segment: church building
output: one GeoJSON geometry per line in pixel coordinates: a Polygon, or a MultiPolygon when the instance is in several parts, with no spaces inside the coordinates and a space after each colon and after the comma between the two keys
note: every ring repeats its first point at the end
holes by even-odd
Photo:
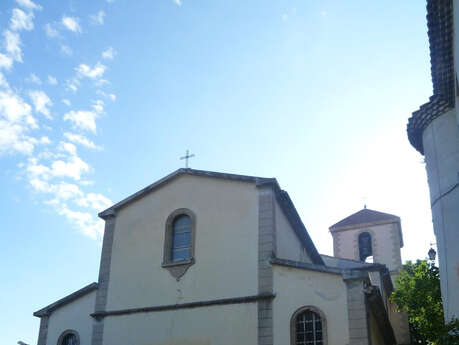
{"type": "Polygon", "coordinates": [[[106,222],[98,280],[34,313],[41,320],[37,345],[288,345],[390,345],[410,343],[406,314],[396,312],[388,297],[393,290],[393,279],[401,265],[400,249],[403,245],[400,217],[364,208],[329,228],[333,240],[334,256],[319,254],[287,192],[281,189],[276,179],[187,169],[178,170],[121,201],[98,215],[106,222]]]}

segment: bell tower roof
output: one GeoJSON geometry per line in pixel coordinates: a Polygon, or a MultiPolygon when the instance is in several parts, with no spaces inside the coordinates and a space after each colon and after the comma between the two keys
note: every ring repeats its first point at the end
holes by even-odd
{"type": "Polygon", "coordinates": [[[336,231],[349,229],[353,229],[366,226],[383,224],[387,223],[400,222],[400,217],[390,214],[364,208],[361,210],[343,219],[330,227],[329,229],[331,232],[336,231]]]}

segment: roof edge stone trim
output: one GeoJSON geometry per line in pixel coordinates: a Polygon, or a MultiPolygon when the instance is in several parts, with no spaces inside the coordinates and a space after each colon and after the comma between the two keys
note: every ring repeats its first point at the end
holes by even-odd
{"type": "Polygon", "coordinates": [[[169,182],[175,178],[182,175],[186,175],[207,177],[231,180],[239,181],[252,182],[258,185],[265,184],[273,184],[278,186],[277,180],[274,178],[267,178],[252,176],[216,172],[210,171],[198,170],[187,168],[181,168],[142,189],[139,191],[131,195],[98,214],[100,218],[105,219],[109,216],[116,214],[116,211],[130,203],[139,199],[150,192],[169,182]]]}
{"type": "Polygon", "coordinates": [[[455,79],[453,45],[453,0],[427,0],[427,22],[431,62],[431,72],[433,88],[433,94],[428,103],[421,106],[419,110],[412,113],[407,125],[407,132],[410,143],[414,148],[422,154],[424,154],[424,150],[422,140],[422,134],[425,128],[435,119],[451,108],[455,107],[455,79]]]}
{"type": "Polygon", "coordinates": [[[312,240],[293,203],[289,195],[286,191],[278,189],[276,192],[276,198],[281,208],[297,235],[307,252],[311,257],[314,264],[325,265],[324,261],[318,252],[312,240]]]}
{"type": "Polygon", "coordinates": [[[345,226],[341,226],[335,227],[333,226],[329,228],[330,232],[334,232],[345,231],[345,230],[363,228],[372,226],[381,225],[399,222],[401,220],[399,219],[395,219],[395,218],[391,220],[386,220],[371,222],[369,222],[357,224],[345,226]]]}
{"type": "Polygon", "coordinates": [[[390,214],[365,208],[341,220],[333,225],[329,227],[330,232],[340,231],[365,227],[373,225],[378,225],[392,223],[401,221],[400,217],[390,214]]]}
{"type": "Polygon", "coordinates": [[[65,305],[70,303],[79,298],[97,289],[99,285],[95,282],[94,282],[76,291],[41,309],[33,313],[34,316],[39,317],[48,316],[55,310],[65,305]]]}

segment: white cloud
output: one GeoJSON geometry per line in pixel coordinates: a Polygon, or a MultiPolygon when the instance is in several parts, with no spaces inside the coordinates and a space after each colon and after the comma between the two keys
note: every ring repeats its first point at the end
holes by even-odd
{"type": "Polygon", "coordinates": [[[41,10],[42,8],[42,6],[35,4],[33,1],[29,0],[16,0],[16,3],[26,9],[31,10],[41,10]]]}
{"type": "Polygon", "coordinates": [[[20,46],[21,44],[20,38],[18,33],[10,31],[11,30],[5,30],[3,33],[5,41],[4,40],[4,45],[7,52],[10,57],[14,60],[19,61],[17,62],[22,62],[22,51],[20,46]]]}
{"type": "Polygon", "coordinates": [[[3,74],[3,73],[0,72],[0,87],[5,88],[9,88],[9,85],[6,79],[3,74]]]}
{"type": "Polygon", "coordinates": [[[27,133],[29,130],[37,128],[37,124],[35,119],[31,114],[31,106],[28,104],[20,97],[9,89],[0,92],[0,154],[18,152],[25,154],[32,154],[34,147],[38,142],[36,139],[28,136],[27,133]]]}
{"type": "Polygon", "coordinates": [[[35,119],[31,115],[31,109],[30,105],[25,102],[17,95],[8,89],[7,91],[0,91],[0,118],[3,118],[12,123],[24,123],[31,127],[36,127],[36,123],[35,119]]]}
{"type": "Polygon", "coordinates": [[[58,30],[54,28],[52,24],[48,23],[44,26],[46,34],[49,38],[54,38],[59,36],[59,34],[58,30]]]}
{"type": "Polygon", "coordinates": [[[98,90],[95,92],[99,95],[109,99],[112,101],[115,101],[116,99],[116,95],[112,93],[105,93],[105,92],[101,90],[98,90]]]}
{"type": "Polygon", "coordinates": [[[26,30],[28,31],[32,30],[34,26],[33,24],[33,20],[34,16],[33,12],[26,13],[20,9],[14,8],[10,23],[10,28],[14,31],[26,30]]]}
{"type": "Polygon", "coordinates": [[[57,177],[68,177],[72,178],[76,180],[80,180],[81,175],[89,171],[89,167],[87,163],[83,161],[80,157],[74,155],[69,157],[67,161],[61,160],[57,160],[51,163],[51,172],[52,176],[57,177]]]}
{"type": "Polygon", "coordinates": [[[51,140],[46,136],[44,136],[40,138],[39,142],[42,144],[48,145],[51,144],[51,140]]]}
{"type": "Polygon", "coordinates": [[[104,210],[111,206],[113,204],[112,201],[103,195],[98,193],[88,193],[86,196],[79,199],[75,202],[80,206],[85,207],[89,207],[99,212],[104,210]]]}
{"type": "Polygon", "coordinates": [[[94,14],[89,16],[92,24],[99,25],[105,24],[104,23],[105,12],[101,10],[96,13],[98,14],[94,14]]]}
{"type": "Polygon", "coordinates": [[[58,213],[64,216],[72,223],[85,235],[93,239],[100,239],[103,234],[104,224],[103,220],[95,220],[91,213],[85,212],[70,210],[66,204],[58,204],[58,213]]]}
{"type": "Polygon", "coordinates": [[[61,22],[64,27],[69,30],[73,32],[82,32],[81,27],[79,24],[79,19],[76,17],[63,16],[61,22]]]}
{"type": "Polygon", "coordinates": [[[36,90],[32,90],[34,91],[29,91],[29,96],[31,99],[34,105],[35,111],[44,115],[49,119],[51,118],[49,107],[53,104],[49,97],[47,96],[45,92],[36,90]]]}
{"type": "Polygon", "coordinates": [[[65,200],[69,199],[83,196],[83,193],[77,185],[65,182],[61,182],[57,184],[52,184],[44,180],[37,178],[32,178],[29,182],[35,191],[46,193],[50,193],[54,195],[56,199],[65,200]]]}
{"type": "Polygon", "coordinates": [[[58,83],[57,79],[54,77],[50,75],[49,74],[47,79],[49,84],[52,85],[57,85],[58,83]]]}
{"type": "Polygon", "coordinates": [[[110,60],[112,60],[116,54],[115,50],[111,47],[110,47],[103,51],[102,54],[102,58],[110,60]]]}
{"type": "Polygon", "coordinates": [[[73,53],[72,49],[69,46],[65,45],[61,45],[60,50],[62,54],[67,56],[71,56],[73,53]]]}
{"type": "Polygon", "coordinates": [[[78,90],[79,82],[77,79],[66,80],[67,88],[74,92],[76,92],[78,90]]]}
{"type": "Polygon", "coordinates": [[[74,127],[90,131],[96,133],[96,124],[95,120],[98,114],[94,111],[87,111],[83,110],[77,111],[71,110],[73,111],[67,112],[64,116],[64,120],[71,121],[74,127]]]}
{"type": "Polygon", "coordinates": [[[68,106],[72,105],[71,104],[71,102],[67,99],[62,99],[62,102],[68,106]]]}
{"type": "Polygon", "coordinates": [[[94,100],[92,107],[96,113],[100,114],[103,113],[104,109],[104,102],[101,100],[96,100],[95,102],[94,100]]]}
{"type": "Polygon", "coordinates": [[[80,145],[90,149],[100,150],[101,148],[91,141],[82,135],[66,132],[65,134],[64,132],[64,137],[68,140],[72,142],[80,145]]]}
{"type": "Polygon", "coordinates": [[[0,69],[3,68],[7,70],[9,70],[12,66],[13,62],[12,58],[4,54],[0,53],[0,69]]]}
{"type": "Polygon", "coordinates": [[[31,73],[25,80],[26,82],[35,84],[40,85],[42,84],[41,80],[35,73],[31,73]]]}
{"type": "Polygon", "coordinates": [[[177,6],[181,6],[182,5],[182,1],[180,0],[173,0],[173,1],[177,6]]]}
{"type": "Polygon", "coordinates": [[[77,150],[75,145],[71,143],[65,142],[60,142],[58,148],[59,151],[64,152],[65,152],[71,155],[75,155],[77,154],[77,150]]]}
{"type": "Polygon", "coordinates": [[[85,77],[93,79],[96,79],[102,77],[107,67],[99,62],[92,68],[85,64],[81,64],[77,67],[75,68],[77,72],[77,75],[81,78],[85,77]]]}

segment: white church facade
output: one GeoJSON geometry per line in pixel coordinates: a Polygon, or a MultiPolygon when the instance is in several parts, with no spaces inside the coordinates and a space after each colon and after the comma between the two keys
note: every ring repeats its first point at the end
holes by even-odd
{"type": "Polygon", "coordinates": [[[334,245],[334,256],[320,255],[310,237],[287,192],[283,191],[275,179],[212,172],[189,169],[180,169],[98,214],[106,222],[98,281],[34,313],[41,320],[37,345],[230,345],[234,344],[255,345],[379,345],[410,344],[406,316],[396,312],[388,297],[393,289],[393,277],[401,265],[400,249],[403,245],[400,218],[380,212],[364,209],[330,227],[334,245]],[[372,255],[374,263],[363,262],[372,255]]]}

